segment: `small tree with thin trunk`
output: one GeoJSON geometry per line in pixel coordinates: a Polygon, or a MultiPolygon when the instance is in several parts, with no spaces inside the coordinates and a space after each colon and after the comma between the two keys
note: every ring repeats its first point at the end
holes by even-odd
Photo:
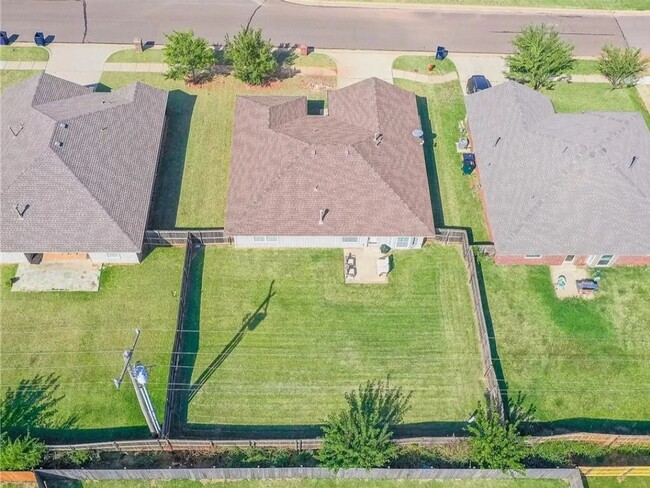
{"type": "Polygon", "coordinates": [[[246,83],[253,85],[261,85],[278,69],[278,65],[277,61],[273,55],[273,49],[270,40],[265,41],[262,37],[262,30],[245,27],[231,39],[227,35],[225,41],[225,50],[224,54],[225,58],[233,67],[233,75],[238,79],[246,83]]]}
{"type": "Polygon", "coordinates": [[[365,385],[360,386],[358,390],[346,394],[347,408],[329,417],[323,429],[324,435],[322,447],[316,456],[323,466],[333,469],[350,468],[364,468],[369,469],[384,466],[397,455],[397,446],[392,443],[392,427],[402,422],[404,413],[408,410],[411,394],[405,394],[400,387],[390,388],[386,381],[370,381],[365,385]]]}
{"type": "Polygon", "coordinates": [[[176,80],[180,79],[184,79],[188,82],[196,83],[201,81],[206,75],[210,75],[215,64],[215,58],[214,51],[206,39],[194,36],[194,32],[191,30],[184,32],[176,32],[166,35],[168,43],[163,50],[165,63],[168,65],[168,70],[165,75],[167,78],[176,80]]]}
{"type": "Polygon", "coordinates": [[[562,41],[559,34],[554,28],[544,24],[526,26],[521,33],[515,36],[512,42],[514,49],[514,53],[506,58],[507,70],[506,74],[508,78],[531,87],[536,90],[543,88],[552,88],[557,77],[568,74],[573,65],[573,45],[567,42],[562,41]]]}
{"type": "Polygon", "coordinates": [[[598,63],[598,71],[609,80],[612,85],[613,89],[635,85],[646,68],[650,61],[642,56],[640,49],[630,48],[620,48],[609,45],[605,45],[602,50],[598,63]]]}
{"type": "Polygon", "coordinates": [[[46,452],[46,448],[44,443],[28,434],[11,439],[5,431],[0,436],[0,470],[9,471],[19,471],[30,470],[38,466],[42,461],[46,452]]]}

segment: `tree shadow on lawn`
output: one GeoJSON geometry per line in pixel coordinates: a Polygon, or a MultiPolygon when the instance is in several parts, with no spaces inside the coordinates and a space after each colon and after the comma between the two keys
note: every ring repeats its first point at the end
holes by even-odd
{"type": "Polygon", "coordinates": [[[174,229],[176,225],[182,183],[191,122],[197,95],[191,95],[181,90],[172,90],[168,95],[166,127],[158,166],[150,212],[148,227],[154,229],[174,229]]]}

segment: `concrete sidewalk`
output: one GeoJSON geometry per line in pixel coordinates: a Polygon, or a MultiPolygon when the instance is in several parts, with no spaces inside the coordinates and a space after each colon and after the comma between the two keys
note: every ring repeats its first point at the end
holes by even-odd
{"type": "Polygon", "coordinates": [[[385,9],[414,10],[444,12],[455,12],[473,14],[487,13],[518,14],[524,15],[541,14],[574,16],[576,15],[585,16],[589,15],[594,16],[646,16],[650,11],[602,9],[598,9],[550,7],[502,6],[476,5],[466,5],[434,3],[390,2],[379,0],[368,0],[364,1],[346,0],[282,0],[282,2],[299,5],[317,7],[339,7],[375,9],[385,9]]]}

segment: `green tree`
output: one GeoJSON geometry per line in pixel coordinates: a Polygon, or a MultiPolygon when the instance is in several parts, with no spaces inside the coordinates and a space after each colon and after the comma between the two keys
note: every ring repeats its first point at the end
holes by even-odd
{"type": "Polygon", "coordinates": [[[514,53],[506,58],[507,70],[506,74],[508,78],[530,86],[537,91],[543,88],[551,88],[554,84],[554,80],[559,76],[568,74],[573,65],[573,45],[567,42],[562,41],[558,32],[554,28],[543,24],[538,25],[531,25],[524,28],[521,33],[515,36],[512,42],[514,53]]]}
{"type": "Polygon", "coordinates": [[[642,56],[640,49],[630,48],[620,48],[609,45],[605,45],[602,50],[598,63],[598,71],[609,80],[614,89],[626,86],[632,86],[636,84],[650,61],[642,56]]]}
{"type": "Polygon", "coordinates": [[[175,32],[166,36],[168,42],[163,50],[165,62],[168,66],[168,70],[165,75],[167,78],[176,80],[181,79],[195,83],[199,82],[207,76],[211,75],[215,62],[215,56],[214,51],[206,39],[194,36],[194,32],[191,30],[184,32],[175,32]]]}
{"type": "Polygon", "coordinates": [[[526,447],[524,441],[518,430],[520,420],[516,418],[511,421],[502,420],[497,410],[489,404],[485,405],[479,403],[478,407],[467,427],[470,437],[471,452],[472,460],[482,468],[487,469],[499,469],[505,472],[510,471],[522,471],[524,467],[522,462],[526,455],[526,447]]]}
{"type": "Polygon", "coordinates": [[[29,434],[11,440],[6,432],[0,435],[0,470],[17,471],[29,470],[38,466],[42,461],[46,451],[45,444],[39,440],[30,436],[29,434]]]}
{"type": "Polygon", "coordinates": [[[390,388],[387,382],[377,381],[370,381],[365,385],[361,385],[358,390],[346,393],[347,408],[329,417],[323,429],[323,445],[316,457],[323,466],[334,469],[359,467],[367,469],[384,466],[397,455],[397,446],[391,442],[393,434],[392,427],[402,422],[404,413],[408,410],[411,394],[405,394],[400,387],[390,388]]]}
{"type": "Polygon", "coordinates": [[[233,67],[233,75],[240,80],[246,83],[254,85],[262,85],[278,68],[278,64],[273,54],[271,42],[263,40],[261,29],[253,29],[246,27],[234,36],[232,41],[227,35],[225,41],[225,58],[233,67]]]}

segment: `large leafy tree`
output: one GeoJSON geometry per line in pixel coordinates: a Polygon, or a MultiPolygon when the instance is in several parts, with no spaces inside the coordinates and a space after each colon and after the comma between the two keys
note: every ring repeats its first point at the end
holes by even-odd
{"type": "Polygon", "coordinates": [[[471,452],[472,460],[482,468],[487,469],[498,469],[505,472],[512,471],[520,471],[524,469],[523,460],[527,454],[524,439],[519,432],[520,418],[515,417],[510,420],[502,419],[498,412],[491,404],[479,404],[467,427],[470,437],[471,452]]]}
{"type": "Polygon", "coordinates": [[[347,408],[329,417],[323,429],[324,436],[322,447],[316,456],[323,466],[334,469],[359,467],[367,469],[384,466],[397,455],[397,447],[391,442],[393,434],[392,427],[402,422],[404,413],[408,410],[411,394],[404,393],[400,387],[390,388],[386,381],[370,381],[357,390],[346,394],[347,408]]]}
{"type": "Polygon", "coordinates": [[[278,64],[273,54],[273,50],[271,42],[263,39],[261,29],[253,29],[249,27],[245,27],[231,39],[227,35],[225,41],[225,58],[233,67],[233,75],[237,78],[246,83],[254,85],[262,85],[278,68],[278,64]]]}
{"type": "Polygon", "coordinates": [[[184,79],[188,82],[197,83],[212,73],[212,70],[215,64],[215,56],[214,51],[206,39],[194,36],[194,31],[190,30],[185,32],[175,32],[166,36],[168,42],[163,50],[165,62],[168,66],[166,77],[173,80],[184,79]]]}
{"type": "Polygon", "coordinates": [[[557,77],[568,74],[573,64],[573,45],[567,42],[562,41],[558,32],[554,28],[544,24],[526,26],[521,33],[515,36],[512,42],[514,49],[514,53],[506,58],[508,70],[506,73],[507,77],[520,83],[528,85],[537,90],[544,88],[552,88],[557,77]]]}
{"type": "Polygon", "coordinates": [[[609,80],[614,89],[628,86],[632,86],[636,84],[650,61],[642,56],[640,49],[630,48],[619,48],[609,45],[605,45],[602,50],[598,63],[599,72],[609,80]]]}
{"type": "Polygon", "coordinates": [[[18,437],[13,440],[9,438],[7,432],[0,434],[0,470],[13,471],[20,471],[33,469],[41,463],[46,452],[46,448],[44,443],[28,434],[18,437]]]}

